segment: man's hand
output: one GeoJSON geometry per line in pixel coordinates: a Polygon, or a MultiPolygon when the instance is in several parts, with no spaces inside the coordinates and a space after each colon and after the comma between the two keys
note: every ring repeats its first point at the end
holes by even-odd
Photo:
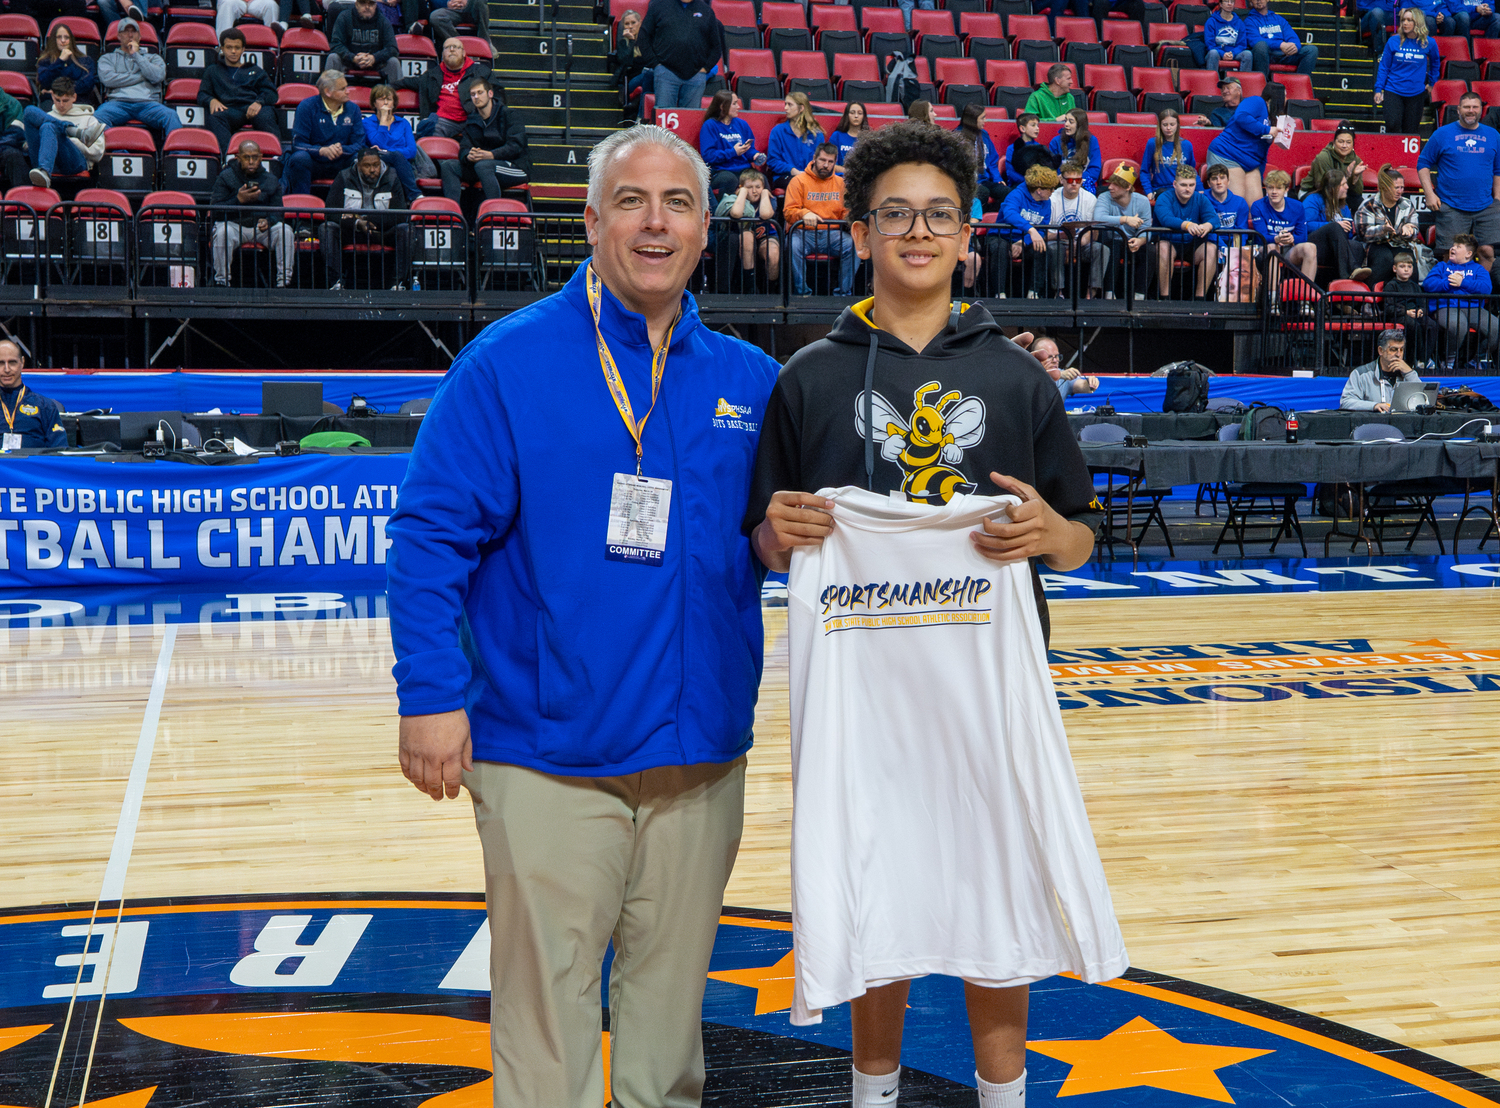
{"type": "Polygon", "coordinates": [[[124,51],[127,55],[134,55],[139,51],[140,45],[139,40],[133,40],[121,45],[120,49],[124,51]]]}
{"type": "Polygon", "coordinates": [[[1464,278],[1464,273],[1455,270],[1448,275],[1448,286],[1455,289],[1460,287],[1464,278]]]}
{"type": "Polygon", "coordinates": [[[222,102],[216,98],[211,98],[209,108],[210,114],[216,114],[227,110],[227,106],[222,102]]]}
{"type": "Polygon", "coordinates": [[[1023,250],[1023,244],[1018,240],[1011,244],[1010,249],[1010,254],[1013,259],[1021,258],[1023,250]]]}
{"type": "Polygon", "coordinates": [[[252,119],[257,117],[264,105],[258,101],[254,101],[246,108],[246,117],[252,119]]]}
{"type": "Polygon", "coordinates": [[[1147,240],[1145,236],[1139,236],[1127,239],[1127,246],[1131,253],[1137,252],[1145,245],[1147,240]]]}
{"type": "Polygon", "coordinates": [[[462,771],[473,769],[472,746],[468,716],[462,709],[445,713],[401,717],[398,754],[403,775],[417,788],[437,800],[458,797],[462,771]]]}
{"type": "Polygon", "coordinates": [[[467,5],[467,0],[447,0],[446,8],[456,11],[462,11],[467,5]]]}
{"type": "Polygon", "coordinates": [[[269,230],[269,220],[264,218],[257,221],[256,228],[257,232],[263,233],[269,230]]]}
{"type": "Polygon", "coordinates": [[[1378,413],[1388,413],[1391,409],[1390,403],[1380,402],[1374,405],[1374,411],[1378,413]]]}
{"type": "Polygon", "coordinates": [[[992,471],[990,477],[993,483],[1005,491],[1021,498],[1022,504],[1007,508],[1008,520],[996,519],[983,521],[982,530],[970,532],[971,540],[982,555],[1001,564],[1011,564],[1040,556],[1050,568],[1066,571],[1082,565],[1093,551],[1093,531],[1084,524],[1067,520],[1050,507],[1034,488],[1018,480],[992,471]]]}
{"type": "Polygon", "coordinates": [[[1138,217],[1126,215],[1120,217],[1120,222],[1134,229],[1138,229],[1142,225],[1144,221],[1142,217],[1138,217]]]}
{"type": "Polygon", "coordinates": [[[372,68],[374,63],[374,55],[367,52],[355,53],[353,60],[355,64],[358,68],[372,68]]]}
{"type": "Polygon", "coordinates": [[[763,564],[774,572],[784,572],[789,568],[792,550],[799,546],[817,546],[831,533],[833,521],[827,510],[833,507],[832,501],[811,494],[792,491],[781,491],[774,494],[767,510],[766,517],[752,532],[752,546],[763,564]]]}
{"type": "Polygon", "coordinates": [[[1041,250],[1046,250],[1046,241],[1044,237],[1033,228],[1028,232],[1033,248],[1041,250]]]}
{"type": "Polygon", "coordinates": [[[1281,52],[1285,55],[1290,55],[1296,53],[1299,48],[1298,46],[1288,41],[1283,41],[1280,45],[1281,52]]]}
{"type": "Polygon", "coordinates": [[[1067,380],[1074,380],[1080,376],[1080,372],[1077,368],[1069,367],[1061,370],[1062,379],[1067,380]]]}
{"type": "Polygon", "coordinates": [[[818,222],[818,217],[815,212],[808,210],[803,213],[802,220],[805,226],[811,228],[816,226],[818,222]]]}
{"type": "Polygon", "coordinates": [[[253,182],[247,182],[238,189],[236,195],[238,201],[242,204],[248,204],[253,202],[260,194],[260,189],[258,185],[253,182]]]}
{"type": "Polygon", "coordinates": [[[342,145],[338,143],[334,143],[319,149],[320,156],[328,160],[334,160],[338,158],[342,155],[343,151],[342,145]]]}

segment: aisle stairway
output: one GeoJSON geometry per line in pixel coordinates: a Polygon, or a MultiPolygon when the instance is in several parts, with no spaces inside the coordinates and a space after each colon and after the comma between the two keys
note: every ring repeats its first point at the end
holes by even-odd
{"type": "Polygon", "coordinates": [[[504,86],[507,104],[518,111],[526,123],[533,166],[532,195],[537,210],[580,212],[586,188],[588,149],[616,128],[621,115],[615,85],[606,65],[603,27],[591,22],[591,5],[577,0],[545,4],[546,30],[539,30],[539,15],[545,10],[532,0],[491,0],[491,32],[496,50],[496,78],[504,86]],[[571,113],[564,72],[569,37],[572,45],[571,113]],[[555,10],[555,38],[551,20],[555,10]]]}

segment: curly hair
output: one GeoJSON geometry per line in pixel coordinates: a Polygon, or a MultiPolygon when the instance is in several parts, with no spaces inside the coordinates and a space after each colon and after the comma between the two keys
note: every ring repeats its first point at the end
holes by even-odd
{"type": "Polygon", "coordinates": [[[846,156],[844,179],[845,204],[850,220],[863,220],[870,213],[875,184],[880,175],[896,166],[913,163],[931,165],[952,179],[956,185],[960,210],[968,214],[977,189],[977,166],[972,148],[952,131],[914,122],[897,122],[885,126],[862,137],[846,156]]]}

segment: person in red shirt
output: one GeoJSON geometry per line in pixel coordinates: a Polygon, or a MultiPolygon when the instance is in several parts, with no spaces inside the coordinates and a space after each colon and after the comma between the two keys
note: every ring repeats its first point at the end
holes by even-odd
{"type": "Polygon", "coordinates": [[[443,42],[439,65],[430,65],[423,75],[404,79],[400,86],[418,91],[419,111],[424,118],[414,130],[417,137],[436,136],[457,138],[468,115],[473,109],[470,91],[475,83],[491,83],[491,67],[481,60],[466,56],[462,39],[452,36],[443,42]]]}

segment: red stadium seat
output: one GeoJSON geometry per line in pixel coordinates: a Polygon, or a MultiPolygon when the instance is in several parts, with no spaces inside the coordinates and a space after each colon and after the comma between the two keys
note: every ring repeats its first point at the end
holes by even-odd
{"type": "Polygon", "coordinates": [[[425,36],[402,34],[396,36],[397,51],[403,78],[416,78],[424,74],[429,66],[437,64],[438,54],[435,44],[425,36]]]}
{"type": "MultiPolygon", "coordinates": [[[[459,156],[459,148],[456,140],[437,136],[428,136],[417,140],[418,146],[436,163],[447,160],[456,160],[459,156]]],[[[426,192],[441,192],[441,178],[419,178],[418,185],[426,192]]],[[[414,199],[409,202],[414,204],[414,199]]]]}
{"type": "Polygon", "coordinates": [[[1118,157],[1103,160],[1099,181],[1101,190],[1105,187],[1104,183],[1108,180],[1121,165],[1126,165],[1137,171],[1136,191],[1144,191],[1139,177],[1140,163],[1132,159],[1118,157]]]}
{"type": "Polygon", "coordinates": [[[1115,45],[1127,44],[1132,45],[1144,45],[1144,39],[1140,24],[1134,21],[1108,21],[1104,23],[1102,37],[1103,41],[1115,45]]]}
{"type": "Polygon", "coordinates": [[[1005,37],[1000,17],[996,14],[984,12],[964,12],[959,15],[959,33],[965,38],[979,37],[996,39],[1005,37]]]}
{"type": "Polygon", "coordinates": [[[1235,74],[1241,85],[1245,96],[1263,96],[1267,82],[1266,77],[1258,72],[1246,71],[1235,74]]]}
{"type": "MultiPolygon", "coordinates": [[[[1484,80],[1470,83],[1471,90],[1481,96],[1486,108],[1500,103],[1500,80],[1484,80]]],[[[1434,99],[1436,99],[1436,91],[1434,86],[1434,99]]]]}
{"type": "Polygon", "coordinates": [[[829,79],[829,70],[827,58],[821,51],[795,51],[787,50],[781,54],[780,75],[788,79],[798,77],[820,79],[829,79]]]}
{"type": "Polygon", "coordinates": [[[99,47],[102,41],[98,25],[93,20],[77,16],[61,16],[52,20],[47,27],[47,38],[51,35],[53,29],[60,24],[68,27],[75,41],[89,48],[87,52],[96,59],[100,53],[99,47]]]}
{"type": "Polygon", "coordinates": [[[914,34],[930,34],[953,35],[957,34],[952,13],[945,10],[914,10],[912,14],[912,30],[914,34]]]}
{"type": "Polygon", "coordinates": [[[138,197],[144,196],[156,186],[156,141],[150,130],[135,126],[119,126],[105,130],[105,154],[96,167],[96,178],[100,186],[138,197]]]}
{"type": "Polygon", "coordinates": [[[850,6],[821,3],[816,3],[811,6],[810,24],[815,30],[858,30],[854,9],[850,6]]]}
{"type": "Polygon", "coordinates": [[[164,104],[175,111],[182,125],[186,127],[198,128],[205,127],[206,109],[198,105],[197,100],[200,82],[197,78],[174,78],[168,80],[163,97],[164,104]]]}
{"type": "Polygon", "coordinates": [[[1083,74],[1083,86],[1091,91],[1109,90],[1114,91],[1129,91],[1124,67],[1115,65],[1086,65],[1083,74]]]}
{"type": "Polygon", "coordinates": [[[1021,40],[1052,40],[1051,28],[1045,15],[1011,15],[1006,22],[1007,35],[1013,42],[1021,40]]]}
{"type": "Polygon", "coordinates": [[[309,97],[317,95],[317,89],[315,85],[294,82],[282,83],[278,88],[278,99],[276,108],[283,132],[289,135],[293,132],[296,107],[309,97]]]}
{"type": "Polygon", "coordinates": [[[1292,99],[1311,100],[1318,99],[1313,88],[1310,75],[1294,73],[1285,73],[1277,75],[1277,81],[1284,88],[1286,99],[1292,99]]]}
{"type": "Polygon", "coordinates": [[[321,31],[298,27],[290,27],[283,33],[280,44],[281,53],[278,67],[279,83],[284,84],[291,82],[313,83],[322,71],[325,58],[330,50],[328,40],[321,31]]]}
{"type": "Polygon", "coordinates": [[[20,101],[23,106],[31,105],[35,98],[31,84],[27,77],[21,73],[13,70],[0,70],[0,89],[20,101]]]}
{"type": "Polygon", "coordinates": [[[805,13],[800,3],[775,2],[768,0],[761,7],[761,25],[768,29],[778,27],[801,29],[807,29],[807,23],[805,13]]]}
{"type": "Polygon", "coordinates": [[[257,22],[238,24],[237,28],[245,35],[246,49],[242,56],[247,63],[258,65],[269,74],[274,74],[277,70],[280,52],[280,45],[276,33],[272,28],[257,22]]]}
{"type": "Polygon", "coordinates": [[[40,32],[35,20],[31,16],[22,14],[0,14],[0,69],[24,73],[35,73],[40,47],[40,32]]]}
{"type": "Polygon", "coordinates": [[[1219,95],[1218,75],[1212,71],[1183,68],[1178,70],[1178,88],[1185,96],[1194,95],[1219,95]]]}
{"type": "Polygon", "coordinates": [[[1065,42],[1074,43],[1093,43],[1099,41],[1096,25],[1092,19],[1079,17],[1058,17],[1056,24],[1056,37],[1065,42]]]}
{"type": "Polygon", "coordinates": [[[465,56],[483,61],[487,64],[493,61],[494,53],[492,43],[487,39],[472,35],[459,36],[464,46],[465,56]]]}
{"type": "MultiPolygon", "coordinates": [[[[160,41],[155,26],[149,22],[144,22],[139,24],[141,46],[149,52],[156,53],[160,51],[160,41]]],[[[114,45],[118,43],[117,22],[112,22],[108,25],[105,35],[104,40],[107,45],[114,45]]]]}
{"type": "Polygon", "coordinates": [[[1151,92],[1176,93],[1171,70],[1166,68],[1148,67],[1137,67],[1131,73],[1130,90],[1139,93],[1151,92]]]}
{"type": "Polygon", "coordinates": [[[168,30],[164,54],[168,77],[198,78],[206,68],[215,62],[218,41],[211,25],[199,23],[176,23],[168,30]]]}
{"type": "Polygon", "coordinates": [[[1026,62],[1015,60],[991,60],[986,61],[984,68],[984,83],[991,87],[1031,87],[1029,68],[1026,62]]]}
{"type": "Polygon", "coordinates": [[[220,152],[217,138],[205,129],[185,127],[172,132],[163,143],[160,165],[162,184],[172,189],[188,193],[206,203],[220,167],[220,152]]]}
{"type": "Polygon", "coordinates": [[[1115,117],[1115,125],[1128,126],[1142,126],[1154,128],[1158,122],[1158,116],[1148,112],[1118,112],[1115,117]]]}
{"type": "Polygon", "coordinates": [[[866,6],[858,9],[861,28],[867,36],[871,33],[884,32],[900,34],[906,34],[905,23],[899,8],[866,6]]]}
{"type": "Polygon", "coordinates": [[[1434,82],[1432,89],[1432,101],[1437,105],[1444,105],[1451,104],[1456,106],[1461,96],[1470,89],[1468,84],[1463,81],[1445,79],[1434,82]]]}
{"type": "Polygon", "coordinates": [[[753,28],[759,25],[755,10],[755,5],[749,0],[713,0],[712,7],[716,18],[725,26],[753,28]]]}

